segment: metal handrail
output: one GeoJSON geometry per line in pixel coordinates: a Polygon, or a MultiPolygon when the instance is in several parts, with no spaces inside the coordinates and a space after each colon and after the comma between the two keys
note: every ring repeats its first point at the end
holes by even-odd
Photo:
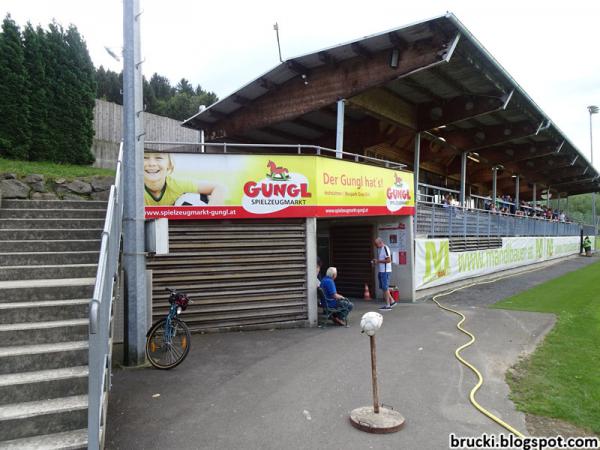
{"type": "Polygon", "coordinates": [[[230,148],[269,148],[292,149],[296,150],[297,154],[302,154],[303,149],[312,150],[318,155],[324,153],[341,154],[353,158],[356,163],[361,160],[390,168],[402,169],[407,167],[406,164],[399,163],[391,161],[353,153],[342,151],[320,146],[299,144],[254,144],[232,143],[212,143],[190,142],[154,141],[145,141],[145,145],[152,145],[191,146],[204,148],[209,147],[222,147],[224,154],[230,148]]]}
{"type": "Polygon", "coordinates": [[[112,321],[113,293],[118,274],[123,210],[122,181],[122,168],[123,146],[121,142],[115,177],[115,184],[111,186],[104,227],[102,232],[100,252],[95,285],[92,299],[89,306],[89,362],[88,391],[88,449],[98,450],[103,447],[106,419],[107,398],[111,383],[112,333],[112,321]]]}

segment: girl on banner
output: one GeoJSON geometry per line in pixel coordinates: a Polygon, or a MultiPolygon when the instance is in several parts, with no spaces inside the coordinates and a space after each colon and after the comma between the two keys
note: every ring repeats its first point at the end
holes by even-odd
{"type": "Polygon", "coordinates": [[[146,206],[197,205],[223,205],[226,194],[226,187],[220,184],[208,181],[195,181],[173,178],[174,165],[170,154],[146,152],[144,156],[144,201],[146,206]],[[198,201],[191,199],[187,201],[179,198],[188,193],[197,195],[198,201]]]}

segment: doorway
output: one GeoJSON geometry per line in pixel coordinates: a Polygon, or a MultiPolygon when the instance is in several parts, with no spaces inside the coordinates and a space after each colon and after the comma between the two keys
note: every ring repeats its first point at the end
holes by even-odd
{"type": "Polygon", "coordinates": [[[374,278],[371,262],[373,258],[373,248],[374,224],[362,223],[349,223],[348,219],[331,221],[325,220],[319,220],[317,226],[317,252],[322,261],[322,274],[324,275],[328,266],[335,266],[339,272],[336,281],[337,290],[344,296],[359,298],[363,296],[365,282],[369,287],[370,291],[374,292],[373,282],[374,278]]]}

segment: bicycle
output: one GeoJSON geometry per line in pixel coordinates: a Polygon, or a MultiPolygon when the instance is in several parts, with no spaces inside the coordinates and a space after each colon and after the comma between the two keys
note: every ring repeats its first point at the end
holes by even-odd
{"type": "Polygon", "coordinates": [[[178,365],[185,359],[189,352],[191,340],[191,335],[188,327],[179,317],[191,301],[185,293],[177,292],[177,289],[165,288],[170,293],[169,298],[170,307],[168,315],[164,318],[154,323],[147,333],[146,350],[146,355],[149,361],[155,368],[166,370],[174,368],[178,365]]]}

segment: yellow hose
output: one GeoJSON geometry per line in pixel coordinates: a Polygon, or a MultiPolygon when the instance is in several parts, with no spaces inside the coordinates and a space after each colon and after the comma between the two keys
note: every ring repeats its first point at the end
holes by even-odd
{"type": "Polygon", "coordinates": [[[489,418],[510,432],[519,437],[525,437],[525,435],[480,405],[475,398],[476,393],[483,383],[483,377],[477,368],[463,358],[460,354],[461,351],[474,343],[476,339],[473,334],[461,327],[467,318],[460,312],[443,305],[437,301],[437,298],[449,295],[460,290],[479,285],[492,283],[507,278],[542,269],[543,267],[538,268],[488,280],[473,283],[433,296],[432,300],[441,308],[460,316],[461,319],[456,326],[463,333],[470,337],[470,341],[455,350],[455,356],[461,363],[473,371],[478,379],[478,383],[471,389],[469,397],[470,401],[476,409],[489,418]]]}

